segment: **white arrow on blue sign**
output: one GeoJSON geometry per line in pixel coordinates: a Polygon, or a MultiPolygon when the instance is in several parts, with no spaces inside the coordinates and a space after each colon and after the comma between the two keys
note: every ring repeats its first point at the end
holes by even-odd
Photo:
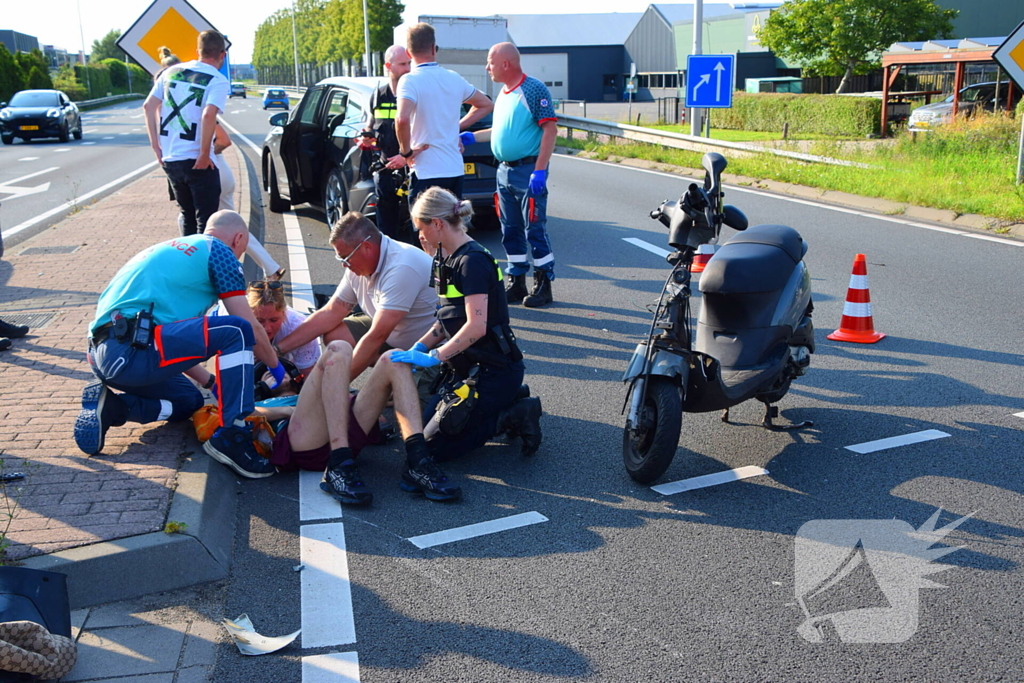
{"type": "Polygon", "coordinates": [[[728,108],[732,106],[733,85],[735,74],[735,55],[722,54],[720,55],[689,55],[687,61],[686,88],[686,106],[701,108],[728,108]]]}

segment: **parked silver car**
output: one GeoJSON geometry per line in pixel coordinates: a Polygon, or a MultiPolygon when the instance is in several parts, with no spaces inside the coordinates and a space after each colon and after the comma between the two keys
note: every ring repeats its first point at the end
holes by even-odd
{"type": "MultiPolygon", "coordinates": [[[[997,106],[996,100],[996,82],[984,82],[961,88],[958,109],[958,114],[967,115],[983,110],[989,111],[1005,108],[1009,89],[1009,82],[999,82],[999,101],[997,106]]],[[[942,101],[917,108],[911,114],[908,121],[908,130],[916,132],[928,131],[951,122],[953,115],[953,94],[942,101]]],[[[1020,88],[1014,90],[1012,105],[1015,107],[1021,96],[1020,88]]]]}

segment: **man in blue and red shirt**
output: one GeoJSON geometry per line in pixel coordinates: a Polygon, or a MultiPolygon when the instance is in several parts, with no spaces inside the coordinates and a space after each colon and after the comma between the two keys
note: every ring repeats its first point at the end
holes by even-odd
{"type": "Polygon", "coordinates": [[[246,285],[239,259],[245,252],[250,234],[241,216],[231,210],[212,214],[205,233],[169,240],[143,250],[124,265],[100,296],[95,319],[90,323],[88,361],[97,379],[83,389],[82,409],[74,428],[75,443],[89,456],[102,451],[107,429],[127,423],[186,420],[205,403],[202,393],[185,375],[191,377],[218,396],[222,425],[203,447],[210,456],[249,479],[273,475],[274,467],[256,453],[244,419],[254,410],[253,355],[266,363],[277,385],[284,379],[284,370],[262,326],[257,323],[246,299],[246,285]],[[229,315],[206,317],[218,300],[223,303],[229,315]],[[215,357],[215,373],[210,373],[198,364],[215,357]]]}
{"type": "Polygon", "coordinates": [[[523,73],[518,49],[511,43],[499,43],[490,49],[487,60],[487,69],[493,81],[504,85],[494,105],[492,128],[484,131],[462,133],[460,137],[463,144],[490,140],[493,154],[500,163],[497,175],[497,183],[504,248],[508,259],[506,293],[508,303],[522,303],[530,308],[542,306],[552,302],[551,283],[554,278],[554,257],[546,228],[547,179],[549,162],[555,146],[557,120],[549,91],[542,82],[523,73]],[[528,294],[524,278],[532,255],[534,270],[534,288],[528,294]]]}

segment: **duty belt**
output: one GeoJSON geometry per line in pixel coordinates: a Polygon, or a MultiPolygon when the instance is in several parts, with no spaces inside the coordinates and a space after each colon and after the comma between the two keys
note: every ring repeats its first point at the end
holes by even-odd
{"type": "Polygon", "coordinates": [[[124,331],[119,335],[114,323],[107,323],[100,326],[93,330],[91,337],[93,345],[98,345],[110,339],[115,339],[119,341],[123,341],[130,338],[134,330],[135,321],[124,317],[125,325],[124,331]]]}
{"type": "Polygon", "coordinates": [[[510,167],[517,167],[521,165],[531,164],[536,162],[538,156],[528,156],[517,160],[511,161],[502,161],[501,163],[506,165],[510,167]]]}

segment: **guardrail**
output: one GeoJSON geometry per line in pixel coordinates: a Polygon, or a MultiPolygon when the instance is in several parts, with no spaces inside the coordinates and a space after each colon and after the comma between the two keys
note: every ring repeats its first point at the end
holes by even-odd
{"type": "Polygon", "coordinates": [[[571,140],[573,130],[627,139],[697,152],[720,151],[724,149],[737,150],[752,154],[769,154],[811,162],[862,168],[871,168],[868,164],[760,146],[752,144],[709,139],[702,137],[656,130],[624,124],[565,115],[558,115],[558,125],[569,130],[568,136],[571,140]]]}
{"type": "Polygon", "coordinates": [[[93,100],[80,101],[75,103],[79,108],[84,107],[98,106],[109,103],[129,99],[145,98],[145,95],[138,93],[131,93],[129,94],[125,94],[93,99],[93,100]]]}

